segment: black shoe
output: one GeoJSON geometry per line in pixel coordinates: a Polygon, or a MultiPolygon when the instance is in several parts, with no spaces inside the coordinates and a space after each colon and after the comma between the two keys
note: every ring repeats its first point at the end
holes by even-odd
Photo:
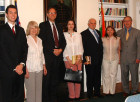
{"type": "Polygon", "coordinates": [[[80,98],[75,98],[75,101],[80,101],[80,98]]]}
{"type": "Polygon", "coordinates": [[[95,94],[94,97],[95,98],[103,98],[103,95],[99,94],[95,94]]]}
{"type": "Polygon", "coordinates": [[[69,98],[69,101],[67,102],[74,102],[75,98],[69,98]]]}
{"type": "Polygon", "coordinates": [[[88,99],[92,99],[94,97],[92,95],[88,95],[88,99]]]}

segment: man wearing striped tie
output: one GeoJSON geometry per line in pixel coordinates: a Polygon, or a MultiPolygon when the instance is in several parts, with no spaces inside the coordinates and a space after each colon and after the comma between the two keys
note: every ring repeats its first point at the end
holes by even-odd
{"type": "Polygon", "coordinates": [[[125,27],[117,32],[117,33],[121,40],[121,55],[120,59],[121,71],[121,77],[123,89],[124,93],[123,96],[126,97],[130,94],[137,94],[139,83],[138,74],[138,70],[140,54],[140,30],[137,29],[132,27],[132,18],[130,16],[126,16],[123,20],[124,26],[125,27]],[[129,72],[130,71],[131,77],[132,87],[130,91],[129,87],[129,72]]]}

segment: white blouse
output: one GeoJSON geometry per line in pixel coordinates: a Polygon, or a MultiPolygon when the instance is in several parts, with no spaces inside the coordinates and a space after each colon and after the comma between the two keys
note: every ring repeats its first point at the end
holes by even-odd
{"type": "Polygon", "coordinates": [[[28,51],[27,59],[26,64],[27,68],[29,72],[41,72],[39,71],[43,70],[43,64],[45,64],[45,61],[43,51],[42,41],[38,36],[37,38],[37,42],[35,42],[35,41],[29,34],[27,37],[28,51]]]}
{"type": "Polygon", "coordinates": [[[102,37],[103,45],[103,59],[111,61],[116,60],[120,59],[119,58],[118,51],[119,46],[119,42],[120,38],[118,36],[117,39],[114,37],[108,38],[110,37],[104,37],[103,39],[102,37]]]}
{"type": "Polygon", "coordinates": [[[66,40],[66,44],[67,44],[63,53],[64,61],[67,61],[66,57],[69,56],[69,57],[72,61],[72,56],[75,55],[83,55],[83,47],[81,35],[80,33],[75,32],[72,34],[72,38],[68,32],[65,32],[64,35],[66,40]]]}

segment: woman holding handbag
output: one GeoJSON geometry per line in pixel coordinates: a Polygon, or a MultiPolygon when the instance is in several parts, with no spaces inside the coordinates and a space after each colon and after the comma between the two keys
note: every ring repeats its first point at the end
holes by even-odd
{"type": "MultiPolygon", "coordinates": [[[[64,34],[66,41],[67,44],[63,54],[65,65],[66,68],[68,69],[72,69],[73,71],[82,70],[82,62],[83,48],[81,34],[76,32],[75,28],[76,26],[75,27],[75,23],[71,18],[69,21],[68,19],[67,26],[67,32],[64,33],[64,34]]],[[[74,99],[78,100],[80,97],[80,87],[81,87],[80,83],[68,82],[67,82],[69,94],[69,99],[72,100],[76,100],[74,99]]]]}

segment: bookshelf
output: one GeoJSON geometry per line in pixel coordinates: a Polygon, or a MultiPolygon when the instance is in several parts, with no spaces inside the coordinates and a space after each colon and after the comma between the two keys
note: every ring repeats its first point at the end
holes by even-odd
{"type": "Polygon", "coordinates": [[[0,25],[5,23],[6,22],[5,13],[5,9],[10,3],[11,5],[11,1],[13,0],[0,0],[0,25]]]}
{"type": "MultiPolygon", "coordinates": [[[[123,23],[122,21],[124,17],[128,15],[128,4],[127,0],[102,0],[103,6],[104,11],[105,25],[106,27],[110,25],[111,26],[113,26],[116,30],[116,31],[122,28],[123,28],[123,23]]],[[[101,0],[98,0],[99,8],[99,19],[101,19],[101,2],[100,2],[101,0]]],[[[101,23],[100,21],[99,21],[99,26],[101,26],[100,22],[101,23]]]]}

